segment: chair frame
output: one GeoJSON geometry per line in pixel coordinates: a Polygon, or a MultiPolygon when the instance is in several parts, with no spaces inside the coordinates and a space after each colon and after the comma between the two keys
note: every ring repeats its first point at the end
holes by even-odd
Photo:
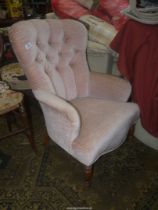
{"type": "Polygon", "coordinates": [[[7,122],[8,128],[10,132],[9,133],[2,136],[0,136],[0,141],[12,136],[22,133],[24,133],[27,137],[33,151],[37,154],[37,150],[34,139],[33,130],[30,125],[29,123],[29,119],[25,108],[23,102],[23,101],[19,104],[18,108],[15,109],[1,115],[0,115],[1,117],[5,116],[7,120],[7,122]],[[20,120],[21,118],[22,127],[15,129],[17,130],[12,131],[12,122],[10,120],[10,116],[8,116],[12,113],[15,114],[20,120]]]}

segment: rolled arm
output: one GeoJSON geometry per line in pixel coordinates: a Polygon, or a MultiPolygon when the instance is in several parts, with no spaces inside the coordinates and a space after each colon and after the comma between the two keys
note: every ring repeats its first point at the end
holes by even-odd
{"type": "Polygon", "coordinates": [[[71,144],[74,139],[79,135],[80,127],[80,119],[79,115],[77,111],[73,106],[63,99],[57,96],[52,93],[40,90],[36,90],[34,91],[33,91],[36,98],[40,103],[43,111],[47,129],[48,133],[49,136],[58,144],[65,149],[69,149],[69,148],[65,148],[66,146],[70,147],[71,144]]]}
{"type": "Polygon", "coordinates": [[[96,97],[105,99],[110,100],[118,101],[122,102],[127,101],[131,93],[131,87],[130,83],[126,80],[118,77],[106,74],[90,72],[90,77],[89,96],[92,97],[96,97]]]}

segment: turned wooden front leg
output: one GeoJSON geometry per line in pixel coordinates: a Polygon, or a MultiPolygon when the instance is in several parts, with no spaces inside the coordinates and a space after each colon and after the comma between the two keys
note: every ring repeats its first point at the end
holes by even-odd
{"type": "Polygon", "coordinates": [[[25,108],[23,104],[24,103],[20,103],[19,108],[19,110],[22,121],[23,124],[25,129],[26,129],[26,134],[28,138],[30,144],[34,152],[37,153],[37,151],[34,139],[33,133],[32,126],[29,125],[29,122],[27,114],[25,110],[25,108]]]}
{"type": "Polygon", "coordinates": [[[93,176],[93,165],[89,166],[85,166],[84,170],[85,178],[85,183],[86,187],[89,187],[91,185],[91,181],[93,176]]]}
{"type": "Polygon", "coordinates": [[[133,137],[134,135],[135,128],[135,124],[129,129],[128,136],[129,137],[133,137]]]}
{"type": "Polygon", "coordinates": [[[45,129],[44,134],[44,142],[43,142],[45,146],[47,146],[49,142],[49,138],[46,127],[45,129]]]}

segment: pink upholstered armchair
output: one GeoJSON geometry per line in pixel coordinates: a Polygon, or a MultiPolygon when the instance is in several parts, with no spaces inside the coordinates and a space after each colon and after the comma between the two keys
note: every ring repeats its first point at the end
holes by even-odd
{"type": "Polygon", "coordinates": [[[93,163],[102,155],[112,151],[120,146],[126,138],[129,129],[136,121],[139,115],[139,110],[137,105],[133,103],[127,103],[131,90],[130,84],[125,80],[113,76],[90,72],[88,66],[86,59],[87,33],[86,29],[80,22],[73,20],[36,20],[38,19],[18,22],[12,26],[9,32],[9,36],[14,50],[19,61],[27,77],[33,92],[36,98],[39,102],[43,111],[46,126],[49,137],[62,148],[85,166],[86,181],[88,182],[91,176],[93,163]]]}

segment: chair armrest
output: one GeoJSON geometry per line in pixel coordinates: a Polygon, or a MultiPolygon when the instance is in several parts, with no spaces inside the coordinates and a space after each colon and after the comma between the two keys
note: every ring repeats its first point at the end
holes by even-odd
{"type": "Polygon", "coordinates": [[[73,140],[79,135],[80,127],[80,118],[78,113],[76,109],[69,103],[63,99],[57,96],[52,93],[40,90],[35,90],[33,92],[36,98],[40,103],[41,107],[43,111],[47,129],[48,133],[49,136],[58,144],[65,149],[69,149],[70,148],[65,148],[66,146],[70,147],[73,140]]]}
{"type": "Polygon", "coordinates": [[[122,102],[127,101],[130,95],[131,91],[131,87],[130,83],[126,80],[118,77],[106,74],[90,72],[90,78],[89,95],[90,97],[105,98],[103,99],[118,101],[122,102]]]}

